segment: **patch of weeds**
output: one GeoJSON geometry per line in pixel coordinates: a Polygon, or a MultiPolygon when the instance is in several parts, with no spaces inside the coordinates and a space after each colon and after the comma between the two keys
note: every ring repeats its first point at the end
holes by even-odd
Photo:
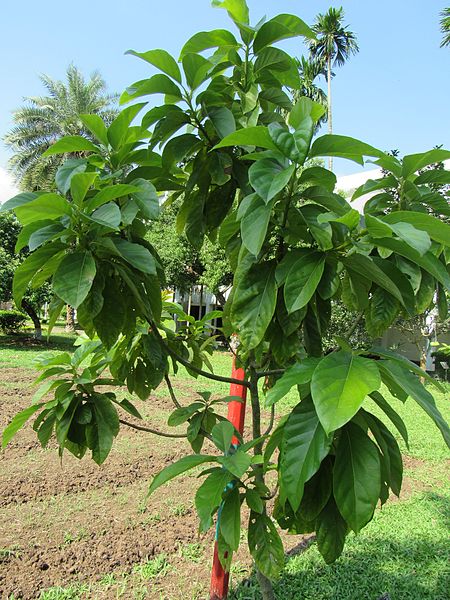
{"type": "Polygon", "coordinates": [[[64,534],[64,538],[63,545],[69,545],[75,542],[80,541],[84,539],[87,539],[89,535],[87,531],[83,528],[77,532],[73,533],[69,532],[65,532],[64,534]]]}
{"type": "Polygon", "coordinates": [[[144,586],[133,592],[133,596],[134,600],[141,600],[147,597],[147,590],[144,586]]]}
{"type": "Polygon", "coordinates": [[[180,547],[180,555],[188,560],[192,562],[199,563],[203,556],[203,546],[199,543],[188,543],[180,547]]]}
{"type": "Polygon", "coordinates": [[[110,574],[106,574],[99,580],[99,585],[106,587],[107,589],[112,586],[117,585],[118,581],[115,574],[113,573],[108,573],[110,574]]]}
{"type": "Polygon", "coordinates": [[[89,586],[84,584],[80,584],[64,588],[57,586],[58,587],[53,587],[41,592],[38,600],[81,600],[84,594],[88,593],[90,590],[89,586]]]}
{"type": "Polygon", "coordinates": [[[21,550],[19,546],[15,545],[8,548],[0,548],[0,562],[4,560],[7,560],[11,558],[19,558],[21,555],[21,550]]]}
{"type": "Polygon", "coordinates": [[[176,504],[170,503],[170,507],[171,513],[175,516],[184,516],[188,514],[190,509],[189,508],[189,507],[182,503],[178,504],[176,504]]]}
{"type": "Polygon", "coordinates": [[[167,555],[163,553],[151,559],[149,559],[144,563],[138,564],[133,567],[133,573],[140,575],[142,579],[147,580],[153,579],[157,577],[163,577],[171,570],[171,566],[167,559],[167,555]]]}
{"type": "Polygon", "coordinates": [[[141,520],[141,524],[145,525],[148,524],[157,524],[161,522],[162,520],[162,515],[158,512],[151,514],[141,520]]]}

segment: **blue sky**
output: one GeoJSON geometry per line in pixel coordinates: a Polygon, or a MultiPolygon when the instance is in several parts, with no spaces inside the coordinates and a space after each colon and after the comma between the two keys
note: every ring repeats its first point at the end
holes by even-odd
{"type": "MultiPolygon", "coordinates": [[[[330,5],[344,7],[346,22],[357,35],[361,51],[337,72],[333,82],[334,132],[353,136],[386,150],[398,147],[402,154],[424,151],[439,143],[450,148],[450,48],[440,49],[439,14],[449,0],[380,0],[373,2],[350,0],[334,3],[323,0],[312,2],[296,0],[248,0],[252,24],[265,15],[269,17],[285,12],[297,14],[311,25],[317,12],[325,12],[330,5]]],[[[231,26],[225,11],[211,8],[209,0],[125,0],[78,0],[75,4],[56,0],[4,2],[0,26],[0,77],[2,91],[0,95],[0,137],[12,126],[11,112],[22,103],[22,97],[42,94],[43,90],[38,79],[40,72],[62,79],[67,65],[72,62],[87,74],[98,68],[112,91],[121,91],[129,84],[153,73],[149,65],[123,53],[130,48],[141,51],[164,47],[176,56],[184,42],[197,31],[231,26]]],[[[299,56],[304,50],[301,39],[285,41],[283,48],[299,56]]],[[[339,175],[354,172],[357,168],[356,164],[337,161],[336,170],[339,175]]],[[[0,168],[6,166],[8,152],[2,143],[0,150],[0,168]]]]}

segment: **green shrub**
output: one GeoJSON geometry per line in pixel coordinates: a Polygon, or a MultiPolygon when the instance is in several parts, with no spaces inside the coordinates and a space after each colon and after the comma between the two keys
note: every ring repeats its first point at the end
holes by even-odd
{"type": "Polygon", "coordinates": [[[0,310],[0,330],[7,334],[16,333],[24,326],[27,316],[23,313],[19,311],[11,310],[0,310]]]}

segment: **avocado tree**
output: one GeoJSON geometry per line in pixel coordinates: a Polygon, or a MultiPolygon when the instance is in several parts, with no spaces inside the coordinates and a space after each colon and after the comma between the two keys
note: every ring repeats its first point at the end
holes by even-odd
{"type": "Polygon", "coordinates": [[[292,36],[315,37],[310,28],[297,16],[282,14],[251,27],[245,0],[214,0],[213,4],[227,9],[240,37],[225,29],[197,33],[183,46],[178,62],[162,49],[131,53],[161,71],[130,86],[122,95],[123,104],[154,94],[164,94],[164,103],[144,113],[140,125],[131,124],[146,107],[146,100],[129,106],[108,127],[94,114],[82,117],[98,141],[73,136],[57,141],[47,153],[84,151],[85,158],[68,160],[55,176],[59,193],[18,194],[4,208],[13,209],[36,249],[16,271],[13,294],[19,304],[28,282],[51,280],[54,293],[49,328],[66,302],[77,308],[79,321],[87,336],[72,356],[65,353],[41,360],[40,387],[32,405],[17,415],[3,433],[4,446],[29,417],[43,446],[55,434],[61,454],[66,449],[81,459],[89,449],[96,463],[104,462],[121,425],[127,426],[123,411],[141,417],[133,403],[122,398],[121,385],[144,400],[164,381],[176,406],[167,424],[181,428],[168,436],[187,436],[193,451],[153,477],[149,493],[187,470],[205,465],[195,499],[201,533],[209,529],[220,506],[217,534],[219,557],[226,568],[239,545],[241,528],[247,528],[249,550],[255,562],[263,598],[274,598],[271,585],[284,567],[284,552],[277,526],[292,533],[316,532],[319,550],[328,564],[339,558],[349,531],[359,532],[372,519],[376,505],[402,489],[402,460],[395,433],[408,444],[408,432],[394,405],[411,397],[435,423],[449,445],[449,429],[421,378],[440,386],[417,366],[392,352],[381,348],[353,349],[350,343],[354,322],[324,355],[323,340],[336,299],[364,316],[372,331],[386,329],[398,315],[414,315],[424,311],[433,300],[434,291],[449,288],[449,226],[437,218],[449,207],[428,188],[434,178],[450,178],[448,171],[428,171],[426,181],[416,172],[427,165],[450,157],[450,152],[441,149],[397,159],[357,139],[334,134],[312,138],[324,108],[305,97],[292,106],[288,92],[298,87],[298,71],[294,59],[273,44],[292,36]],[[205,238],[218,240],[226,252],[233,274],[233,289],[222,314],[225,333],[239,335],[237,358],[247,374],[244,381],[213,374],[209,359],[208,316],[175,330],[172,318],[181,308],[163,300],[164,274],[156,251],[145,238],[148,224],[159,217],[159,193],[180,202],[176,223],[195,247],[200,248],[205,238]],[[220,402],[205,391],[189,405],[180,404],[169,375],[183,364],[191,376],[244,385],[249,391],[252,420],[250,437],[232,445],[234,427],[220,415],[220,402]],[[366,156],[391,173],[381,182],[369,182],[353,195],[396,188],[398,195],[378,193],[360,214],[335,191],[336,175],[322,167],[301,168],[308,159],[337,155],[363,165],[366,156]],[[299,401],[281,416],[276,403],[293,388],[299,401]],[[250,509],[248,525],[240,523],[243,504],[250,509]],[[272,416],[268,429],[262,430],[263,411],[272,416]],[[218,450],[201,452],[206,438],[218,450]],[[387,416],[382,421],[371,412],[375,406],[387,416]],[[54,397],[46,402],[42,396],[52,389],[54,397]]]}

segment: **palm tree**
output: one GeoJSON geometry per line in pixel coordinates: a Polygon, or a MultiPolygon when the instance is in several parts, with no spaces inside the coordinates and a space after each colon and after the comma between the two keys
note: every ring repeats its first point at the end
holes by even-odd
{"type": "MultiPolygon", "coordinates": [[[[342,7],[339,8],[331,8],[324,14],[319,14],[312,28],[318,38],[310,41],[310,51],[312,58],[320,61],[326,68],[328,88],[328,131],[332,134],[332,103],[331,90],[332,66],[342,66],[350,56],[352,54],[356,54],[359,50],[356,39],[356,35],[347,29],[348,26],[344,26],[342,22],[344,18],[344,11],[342,7]]],[[[332,169],[332,157],[329,160],[329,168],[332,169]]]]}
{"type": "Polygon", "coordinates": [[[448,8],[444,8],[440,14],[441,18],[440,23],[441,32],[443,36],[440,47],[450,46],[450,7],[446,7],[448,8]]]}
{"type": "Polygon", "coordinates": [[[82,135],[90,138],[90,133],[84,126],[79,117],[83,113],[98,114],[108,123],[119,113],[114,104],[118,95],[106,93],[106,84],[98,72],[94,72],[87,82],[75,65],[69,65],[66,74],[67,81],[55,80],[45,74],[39,78],[49,94],[45,96],[31,97],[25,98],[26,104],[13,113],[14,126],[4,137],[5,144],[14,152],[8,165],[20,188],[27,191],[45,188],[49,189],[53,184],[55,172],[66,157],[61,155],[46,157],[41,156],[50,145],[65,135],[82,135]]]}
{"type": "MultiPolygon", "coordinates": [[[[325,93],[315,82],[319,76],[326,76],[326,71],[322,62],[316,59],[302,56],[300,59],[295,58],[300,78],[300,85],[299,89],[293,92],[293,99],[295,103],[300,97],[307,97],[316,102],[325,106],[327,106],[327,97],[325,93]]],[[[318,126],[319,126],[328,119],[325,114],[318,122],[318,126]]]]}

